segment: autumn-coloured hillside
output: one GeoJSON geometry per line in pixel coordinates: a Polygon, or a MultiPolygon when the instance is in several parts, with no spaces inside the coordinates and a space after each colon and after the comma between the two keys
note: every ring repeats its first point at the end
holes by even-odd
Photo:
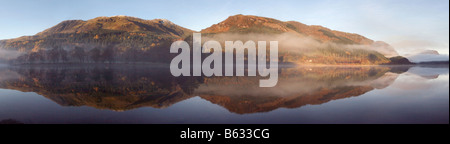
{"type": "MultiPolygon", "coordinates": [[[[219,23],[205,29],[200,32],[205,33],[223,33],[227,32],[252,33],[280,33],[289,32],[294,33],[305,36],[310,36],[322,42],[332,42],[352,44],[357,44],[370,45],[376,42],[358,34],[343,32],[330,29],[322,26],[314,25],[308,25],[295,21],[289,21],[285,22],[278,20],[270,18],[262,17],[247,15],[234,15],[219,23]]],[[[396,53],[395,50],[392,52],[396,53]]]]}
{"type": "MultiPolygon", "coordinates": [[[[33,36],[24,36],[19,38],[0,41],[0,50],[19,51],[23,55],[11,60],[15,64],[54,63],[81,63],[124,62],[157,62],[168,63],[174,55],[169,54],[168,49],[173,41],[180,40],[192,41],[192,30],[179,26],[167,20],[161,19],[147,20],[126,16],[114,16],[110,17],[99,17],[88,20],[66,20],[33,36]]],[[[387,64],[391,62],[389,58],[398,55],[394,48],[385,42],[372,40],[360,35],[332,30],[321,26],[307,25],[299,22],[291,21],[286,22],[270,18],[246,15],[234,15],[217,24],[202,30],[203,42],[207,40],[216,40],[222,43],[226,40],[239,40],[243,41],[252,40],[279,40],[280,60],[284,62],[306,65],[324,64],[329,65],[370,65],[387,64]]]]}
{"type": "Polygon", "coordinates": [[[58,46],[68,49],[78,46],[85,47],[89,47],[113,45],[117,46],[121,50],[125,50],[132,47],[143,49],[150,49],[157,46],[163,42],[181,38],[192,33],[193,31],[177,25],[167,20],[162,19],[146,20],[133,17],[123,16],[114,16],[112,17],[99,17],[85,21],[81,20],[68,20],[60,23],[33,36],[26,36],[15,39],[5,40],[0,42],[3,49],[13,49],[25,52],[31,51],[35,52],[42,50],[51,49],[58,46]]]}
{"type": "Polygon", "coordinates": [[[308,25],[294,21],[288,21],[286,22],[270,18],[247,15],[234,15],[219,23],[205,29],[201,31],[206,39],[233,40],[274,40],[279,41],[280,53],[283,61],[291,62],[299,64],[329,64],[333,65],[364,64],[385,64],[390,63],[389,57],[399,56],[393,47],[386,43],[381,41],[374,41],[358,34],[343,32],[332,30],[322,26],[308,25]]]}
{"type": "Polygon", "coordinates": [[[64,21],[42,32],[37,34],[38,36],[45,35],[50,35],[58,33],[81,33],[104,30],[105,31],[113,31],[136,32],[148,32],[154,34],[164,35],[168,35],[176,37],[181,37],[185,35],[189,34],[193,31],[179,26],[167,20],[163,19],[145,20],[138,18],[126,16],[114,16],[112,17],[99,17],[85,21],[81,20],[70,20],[64,21]]]}

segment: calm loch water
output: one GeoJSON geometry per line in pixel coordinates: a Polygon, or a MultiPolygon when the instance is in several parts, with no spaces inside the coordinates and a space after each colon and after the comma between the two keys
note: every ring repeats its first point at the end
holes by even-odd
{"type": "Polygon", "coordinates": [[[0,121],[6,122],[35,123],[217,123],[449,123],[449,67],[387,67],[383,66],[345,67],[298,67],[281,69],[277,86],[272,88],[259,88],[259,77],[172,77],[168,68],[162,67],[110,65],[111,66],[0,66],[0,121]]]}

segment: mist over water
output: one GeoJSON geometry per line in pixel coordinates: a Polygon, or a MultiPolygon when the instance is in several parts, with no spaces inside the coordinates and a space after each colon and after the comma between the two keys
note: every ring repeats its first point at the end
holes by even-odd
{"type": "Polygon", "coordinates": [[[291,33],[271,34],[266,34],[250,33],[246,34],[230,33],[222,33],[220,34],[215,34],[212,36],[206,36],[202,37],[202,41],[205,42],[211,40],[218,41],[222,43],[225,41],[235,41],[239,40],[245,42],[249,40],[256,41],[278,41],[281,52],[282,51],[303,54],[307,54],[315,51],[319,49],[323,49],[331,47],[346,50],[361,50],[376,51],[380,53],[389,57],[396,56],[398,55],[392,47],[380,45],[369,45],[351,44],[347,44],[331,42],[321,42],[313,38],[314,37],[305,36],[298,34],[291,33]]]}
{"type": "Polygon", "coordinates": [[[2,49],[0,46],[0,60],[11,60],[16,58],[23,54],[25,53],[14,50],[8,50],[2,49]]]}

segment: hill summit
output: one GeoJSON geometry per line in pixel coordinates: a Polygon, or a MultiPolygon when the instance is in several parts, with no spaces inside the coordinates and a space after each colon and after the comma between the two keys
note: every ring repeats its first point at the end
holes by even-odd
{"type": "Polygon", "coordinates": [[[114,45],[124,50],[134,47],[134,48],[138,47],[144,49],[150,49],[155,47],[163,42],[177,39],[181,39],[187,35],[192,34],[193,31],[175,24],[167,20],[163,19],[144,20],[139,18],[124,16],[114,16],[110,17],[99,17],[85,21],[83,20],[67,20],[60,23],[33,36],[26,36],[14,39],[0,41],[0,45],[4,49],[11,49],[18,50],[22,52],[27,52],[29,51],[36,52],[40,50],[47,50],[56,47],[62,47],[66,49],[72,49],[77,46],[90,48],[97,47],[102,47],[114,45]]]}
{"type": "Polygon", "coordinates": [[[212,25],[212,26],[202,30],[201,33],[224,33],[228,32],[249,33],[282,33],[287,32],[294,33],[305,36],[309,36],[313,37],[322,42],[326,42],[330,41],[334,42],[352,44],[360,44],[369,45],[374,43],[374,41],[358,34],[342,32],[333,30],[327,28],[322,26],[312,25],[307,25],[299,22],[293,21],[289,21],[285,22],[278,20],[270,18],[248,15],[235,15],[229,17],[225,20],[217,24],[212,25]]]}
{"type": "Polygon", "coordinates": [[[177,25],[165,19],[161,19],[145,20],[138,18],[127,16],[113,16],[111,17],[99,17],[85,21],[81,20],[70,20],[64,21],[44,31],[37,34],[38,35],[50,35],[58,33],[80,33],[98,31],[111,31],[134,32],[150,32],[155,34],[166,35],[170,35],[176,37],[181,37],[188,34],[193,31],[177,25]]]}

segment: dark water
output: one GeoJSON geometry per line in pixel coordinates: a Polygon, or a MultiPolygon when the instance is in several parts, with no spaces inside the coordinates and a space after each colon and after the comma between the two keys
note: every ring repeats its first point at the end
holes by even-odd
{"type": "Polygon", "coordinates": [[[259,88],[259,77],[172,77],[168,68],[163,67],[110,65],[104,66],[0,66],[0,121],[8,122],[12,121],[24,123],[449,123],[449,67],[386,67],[382,66],[374,67],[301,67],[281,69],[277,87],[270,88],[259,88]]]}

